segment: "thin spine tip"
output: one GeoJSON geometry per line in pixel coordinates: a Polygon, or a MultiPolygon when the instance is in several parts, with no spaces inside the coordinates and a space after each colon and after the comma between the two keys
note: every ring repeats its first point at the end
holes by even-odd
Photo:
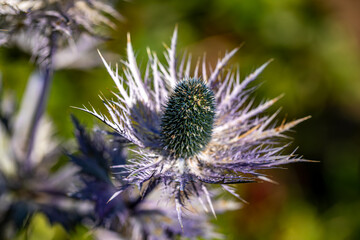
{"type": "Polygon", "coordinates": [[[176,24],[174,30],[172,38],[172,40],[176,41],[177,40],[178,28],[178,24],[176,24]]]}
{"type": "Polygon", "coordinates": [[[309,115],[307,116],[293,121],[295,124],[296,125],[311,118],[313,116],[309,115]]]}
{"type": "Polygon", "coordinates": [[[120,194],[122,191],[121,190],[116,192],[111,196],[111,198],[105,203],[107,204],[120,194]]]}
{"type": "Polygon", "coordinates": [[[245,44],[245,42],[240,43],[236,48],[235,47],[236,51],[237,51],[242,48],[245,44]]]}
{"type": "Polygon", "coordinates": [[[313,117],[310,115],[307,116],[300,119],[304,121],[309,119],[313,117]]]}
{"type": "Polygon", "coordinates": [[[162,43],[163,47],[167,50],[170,49],[168,45],[166,43],[162,43]]]}
{"type": "Polygon", "coordinates": [[[258,176],[257,178],[264,181],[274,184],[279,185],[279,183],[267,177],[263,176],[258,176]]]}

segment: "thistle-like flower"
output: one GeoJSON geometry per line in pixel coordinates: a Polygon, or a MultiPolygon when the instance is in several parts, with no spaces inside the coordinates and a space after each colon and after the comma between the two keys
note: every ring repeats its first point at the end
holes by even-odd
{"type": "Polygon", "coordinates": [[[282,153],[287,144],[281,144],[280,138],[286,137],[283,133],[309,117],[274,126],[273,122],[278,113],[268,116],[262,113],[277,101],[279,97],[267,101],[255,106],[249,96],[253,89],[247,86],[262,72],[269,62],[265,63],[241,81],[239,71],[233,71],[225,67],[229,60],[239,49],[234,49],[218,61],[214,69],[207,70],[205,57],[202,64],[198,61],[193,72],[191,70],[191,57],[184,56],[179,65],[176,55],[177,29],[175,29],[170,46],[165,53],[167,65],[160,64],[156,54],[148,50],[149,61],[145,73],[141,74],[135,58],[129,35],[127,46],[127,60],[122,61],[124,68],[123,76],[118,74],[118,64],[114,71],[101,55],[101,57],[117,88],[114,100],[102,99],[109,113],[110,117],[85,107],[81,110],[91,113],[136,146],[133,149],[135,155],[126,168],[128,174],[121,188],[111,197],[114,198],[129,186],[136,185],[145,193],[150,180],[165,185],[166,192],[174,197],[178,218],[181,225],[182,208],[191,195],[197,196],[205,208],[203,197],[215,215],[208,188],[209,184],[220,184],[226,190],[235,195],[234,191],[225,184],[230,184],[271,180],[257,170],[274,168],[280,165],[301,160],[301,158],[293,154],[287,155],[282,153]]]}

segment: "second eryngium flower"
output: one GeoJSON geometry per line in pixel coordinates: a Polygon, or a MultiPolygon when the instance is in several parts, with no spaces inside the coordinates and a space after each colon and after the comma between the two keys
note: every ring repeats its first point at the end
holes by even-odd
{"type": "Polygon", "coordinates": [[[233,50],[220,59],[213,70],[208,71],[205,60],[195,66],[195,70],[191,72],[191,58],[183,58],[178,66],[176,55],[177,29],[175,29],[170,47],[165,54],[167,62],[165,66],[158,61],[157,55],[148,51],[149,60],[146,72],[141,74],[136,61],[129,36],[127,46],[127,60],[122,61],[124,66],[123,74],[119,75],[117,64],[115,70],[101,57],[118,90],[114,92],[115,100],[103,99],[110,117],[86,108],[82,109],[98,118],[134,145],[135,158],[130,160],[125,167],[128,174],[122,186],[112,199],[130,186],[136,185],[145,194],[161,183],[170,199],[174,198],[180,224],[182,224],[182,208],[192,196],[196,196],[207,212],[207,206],[215,213],[207,186],[211,184],[219,184],[233,195],[237,196],[227,184],[250,182],[261,180],[272,181],[258,171],[301,160],[297,155],[282,154],[282,150],[288,145],[279,143],[276,139],[284,137],[283,133],[308,118],[307,117],[277,126],[271,125],[278,112],[270,116],[261,114],[279,99],[271,99],[255,107],[249,99],[250,90],[247,86],[264,70],[268,63],[261,66],[241,82],[239,72],[224,67],[238,49],[233,50]]]}

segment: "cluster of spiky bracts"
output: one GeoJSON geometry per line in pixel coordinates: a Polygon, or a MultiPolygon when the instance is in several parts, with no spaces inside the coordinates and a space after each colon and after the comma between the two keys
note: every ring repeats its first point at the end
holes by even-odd
{"type": "MultiPolygon", "coordinates": [[[[75,135],[79,146],[79,152],[75,154],[70,155],[72,162],[79,167],[80,171],[78,175],[79,181],[76,188],[77,190],[70,196],[81,201],[90,201],[94,203],[94,209],[89,213],[87,222],[92,222],[92,226],[96,237],[100,239],[107,239],[107,234],[111,234],[118,239],[132,239],[136,240],[147,239],[174,239],[180,236],[192,239],[196,237],[211,238],[218,238],[222,236],[216,233],[213,227],[210,223],[206,214],[193,214],[189,213],[184,220],[186,231],[183,232],[178,223],[177,219],[177,215],[171,204],[158,204],[161,194],[156,187],[156,181],[149,182],[148,190],[140,196],[138,191],[129,191],[116,198],[109,202],[110,197],[116,192],[116,186],[120,185],[123,181],[123,173],[119,170],[116,175],[112,175],[111,165],[125,166],[127,159],[125,147],[127,141],[117,134],[109,135],[99,129],[94,131],[91,135],[87,133],[81,124],[73,117],[73,121],[76,129],[75,135]]],[[[218,211],[222,209],[230,209],[230,207],[220,203],[215,207],[218,211]]]]}
{"type": "MultiPolygon", "coordinates": [[[[88,215],[81,211],[86,203],[82,201],[75,201],[67,195],[75,177],[76,168],[67,164],[61,168],[56,167],[60,151],[58,142],[53,138],[53,130],[51,122],[43,116],[51,83],[52,74],[56,66],[55,56],[60,47],[70,45],[74,51],[77,39],[87,40],[80,43],[84,46],[89,46],[89,37],[105,38],[99,30],[104,23],[108,27],[116,27],[110,19],[121,17],[107,2],[95,0],[0,0],[0,45],[18,45],[21,49],[31,53],[40,70],[30,77],[20,110],[17,112],[15,101],[2,96],[0,80],[0,239],[13,239],[18,230],[27,226],[32,216],[39,213],[46,215],[51,223],[59,223],[68,230],[73,229],[88,215]]],[[[68,56],[62,56],[63,61],[72,61],[68,56]]]]}
{"type": "MultiPolygon", "coordinates": [[[[26,103],[17,114],[15,104],[8,95],[3,96],[0,81],[0,233],[0,239],[12,239],[23,228],[28,228],[33,216],[39,214],[45,215],[51,224],[61,224],[67,231],[72,232],[81,224],[91,229],[95,239],[130,239],[138,240],[147,239],[174,239],[180,236],[192,239],[199,237],[210,239],[218,238],[222,236],[216,233],[206,214],[188,214],[184,221],[187,231],[183,232],[178,223],[176,211],[171,204],[158,204],[160,194],[159,189],[155,189],[155,182],[150,184],[146,192],[140,196],[138,191],[127,192],[112,201],[108,201],[116,191],[116,187],[122,184],[124,175],[119,170],[113,178],[111,165],[126,165],[126,151],[124,147],[127,141],[117,134],[108,134],[104,131],[97,129],[91,134],[87,133],[82,125],[74,117],[75,134],[78,145],[78,151],[69,155],[72,163],[66,164],[55,171],[51,170],[57,163],[59,150],[57,142],[52,135],[53,130],[49,121],[42,119],[38,137],[32,155],[31,169],[25,169],[25,163],[24,155],[20,152],[30,117],[27,111],[36,100],[31,96],[23,98],[26,103]]],[[[230,202],[215,202],[217,212],[239,207],[230,202]]]]}
{"type": "MultiPolygon", "coordinates": [[[[146,192],[150,181],[162,186],[170,199],[174,198],[179,221],[182,223],[182,208],[196,195],[206,211],[209,207],[214,212],[208,187],[209,184],[219,184],[230,193],[235,194],[226,184],[260,181],[271,181],[268,177],[258,171],[301,160],[301,158],[293,154],[289,155],[282,153],[287,144],[281,144],[280,138],[285,137],[283,133],[307,118],[303,118],[276,126],[273,123],[278,111],[269,117],[263,113],[280,98],[271,99],[255,106],[250,98],[251,88],[247,87],[262,72],[269,62],[265,63],[241,81],[239,71],[233,71],[225,66],[238,49],[234,49],[217,62],[215,68],[209,70],[205,60],[196,64],[194,71],[191,71],[191,55],[178,61],[176,54],[177,30],[175,30],[171,43],[165,54],[167,65],[160,63],[156,54],[148,51],[149,60],[145,74],[141,74],[134,55],[129,35],[127,46],[127,60],[123,60],[124,70],[123,74],[119,74],[117,64],[115,70],[101,57],[109,73],[116,85],[118,91],[114,92],[115,100],[102,99],[108,111],[109,117],[86,107],[82,109],[98,118],[135,146],[132,150],[134,156],[125,167],[127,175],[119,189],[111,199],[117,196],[130,186],[137,185],[142,192],[146,192]]],[[[124,167],[113,165],[114,169],[124,167]]]]}
{"type": "MultiPolygon", "coordinates": [[[[206,214],[196,214],[188,213],[183,225],[188,229],[184,233],[178,223],[176,211],[172,204],[158,204],[161,194],[156,187],[156,181],[149,183],[147,190],[140,196],[138,191],[128,191],[110,202],[109,200],[123,182],[126,172],[116,171],[116,175],[112,174],[111,165],[123,165],[127,164],[125,145],[127,141],[118,134],[108,134],[104,131],[96,130],[91,134],[87,133],[82,125],[74,117],[75,134],[79,150],[69,155],[72,163],[66,164],[55,170],[60,152],[58,142],[53,135],[53,129],[50,121],[42,117],[35,144],[31,156],[31,164],[27,166],[23,147],[32,117],[27,110],[32,109],[38,100],[31,95],[32,91],[26,91],[22,107],[17,112],[15,101],[7,94],[3,94],[0,80],[0,239],[13,239],[22,229],[28,228],[31,233],[30,223],[35,215],[41,214],[45,215],[51,224],[61,224],[67,231],[72,232],[80,225],[84,225],[92,230],[91,234],[97,239],[132,239],[136,240],[149,239],[175,239],[180,236],[192,239],[199,237],[210,239],[218,239],[222,236],[216,233],[206,214]]],[[[215,202],[215,209],[219,212],[239,207],[231,202],[220,202],[215,202]]]]}

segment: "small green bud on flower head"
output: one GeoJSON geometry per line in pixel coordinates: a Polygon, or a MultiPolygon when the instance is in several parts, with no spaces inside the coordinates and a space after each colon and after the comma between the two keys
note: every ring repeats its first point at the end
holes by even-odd
{"type": "Polygon", "coordinates": [[[212,133],[215,114],[215,101],[213,92],[206,85],[202,80],[193,78],[195,79],[185,79],[178,83],[171,94],[165,107],[163,115],[161,119],[161,132],[163,147],[172,155],[182,158],[187,158],[193,156],[203,150],[210,141],[212,133]]]}

